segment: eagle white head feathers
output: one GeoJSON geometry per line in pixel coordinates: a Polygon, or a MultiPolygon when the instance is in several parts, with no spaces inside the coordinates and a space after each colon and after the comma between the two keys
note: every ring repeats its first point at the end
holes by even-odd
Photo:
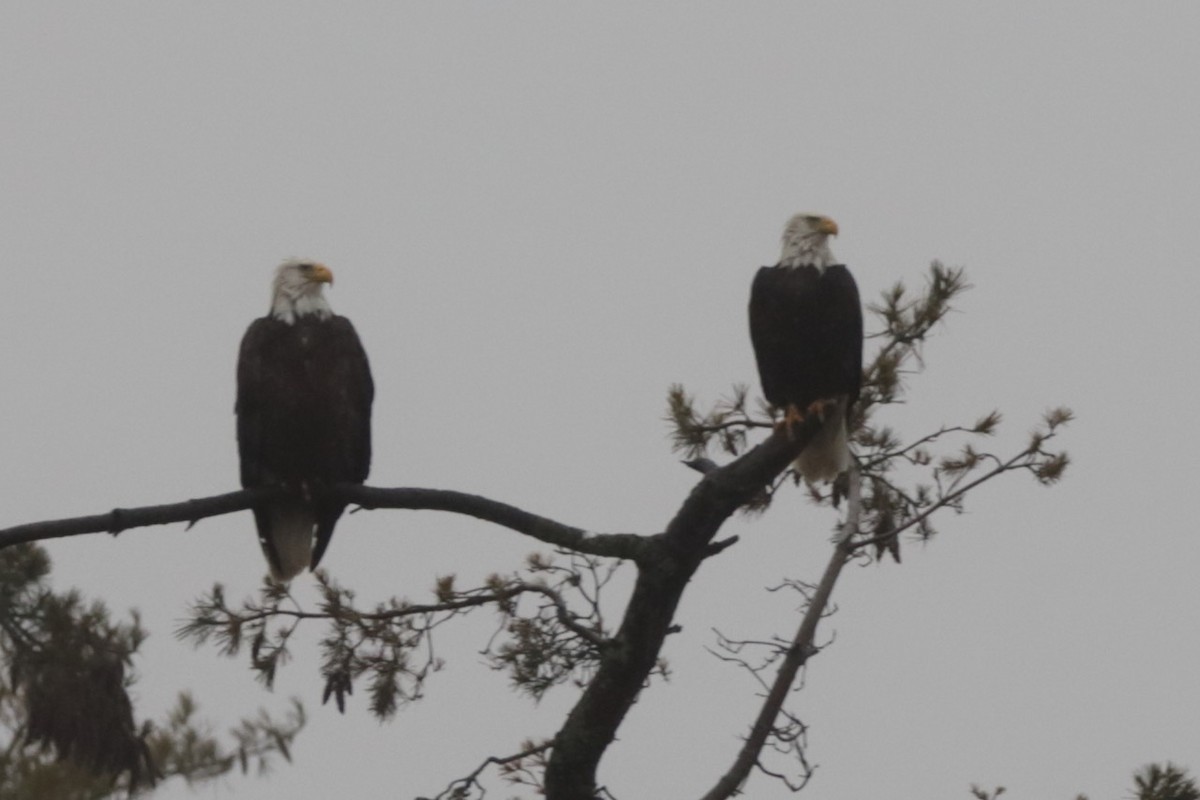
{"type": "Polygon", "coordinates": [[[781,266],[812,266],[822,270],[836,262],[827,242],[829,236],[836,236],[838,232],[837,223],[828,217],[811,214],[796,214],[787,223],[782,238],[781,266]]]}
{"type": "Polygon", "coordinates": [[[294,323],[296,317],[314,314],[321,318],[329,318],[332,314],[332,309],[323,294],[323,285],[333,283],[333,274],[324,264],[294,260],[286,261],[277,268],[273,282],[271,316],[290,324],[294,323]]]}

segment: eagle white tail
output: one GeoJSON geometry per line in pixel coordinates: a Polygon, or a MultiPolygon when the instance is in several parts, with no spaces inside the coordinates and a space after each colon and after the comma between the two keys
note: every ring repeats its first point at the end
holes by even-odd
{"type": "Polygon", "coordinates": [[[275,564],[270,564],[272,577],[279,582],[287,582],[311,565],[314,530],[316,521],[313,509],[305,504],[297,502],[284,502],[272,506],[268,511],[271,544],[278,559],[278,570],[275,564]]]}
{"type": "Polygon", "coordinates": [[[838,398],[837,404],[827,407],[824,423],[813,438],[804,448],[795,461],[794,466],[808,484],[813,484],[822,481],[832,481],[841,473],[850,468],[851,460],[846,423],[846,398],[838,398]]]}

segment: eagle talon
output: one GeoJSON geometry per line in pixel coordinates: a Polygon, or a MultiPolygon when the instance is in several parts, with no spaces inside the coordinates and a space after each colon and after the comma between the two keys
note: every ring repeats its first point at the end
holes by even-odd
{"type": "Polygon", "coordinates": [[[830,406],[835,404],[837,400],[821,400],[820,399],[812,402],[808,407],[807,414],[811,415],[815,415],[820,422],[824,423],[827,410],[830,406]]]}
{"type": "Polygon", "coordinates": [[[794,431],[797,426],[803,425],[805,418],[804,414],[799,407],[789,404],[787,407],[784,418],[776,426],[776,430],[783,430],[790,440],[794,439],[794,431]]]}

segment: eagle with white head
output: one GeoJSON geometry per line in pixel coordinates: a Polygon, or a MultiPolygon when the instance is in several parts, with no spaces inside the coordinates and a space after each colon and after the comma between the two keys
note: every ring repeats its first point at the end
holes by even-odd
{"type": "Polygon", "coordinates": [[[242,487],[251,488],[270,486],[288,490],[285,496],[253,508],[259,540],[274,579],[286,582],[306,568],[317,568],[346,504],[328,499],[323,490],[338,483],[364,483],[369,473],[371,454],[371,411],[374,389],[367,356],[349,319],[334,314],[322,290],[333,283],[333,273],[323,264],[294,260],[279,265],[275,273],[270,312],[250,325],[243,338],[238,361],[236,413],[242,487]]]}
{"type": "Polygon", "coordinates": [[[827,241],[838,234],[838,225],[828,217],[812,214],[797,214],[788,221],[783,234],[781,258],[776,266],[760,268],[753,281],[749,306],[750,330],[764,396],[772,405],[784,411],[783,425],[790,434],[792,426],[815,414],[822,426],[799,455],[794,465],[808,483],[833,479],[851,466],[847,422],[861,387],[863,320],[857,285],[848,268],[836,262],[827,241]]]}

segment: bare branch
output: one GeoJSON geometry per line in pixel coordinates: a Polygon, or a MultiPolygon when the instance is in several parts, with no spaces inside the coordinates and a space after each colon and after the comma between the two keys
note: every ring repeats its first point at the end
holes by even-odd
{"type": "Polygon", "coordinates": [[[191,525],[201,519],[249,509],[256,503],[275,496],[276,490],[264,489],[260,490],[243,490],[210,497],[169,504],[126,509],[115,509],[103,514],[24,524],[0,530],[0,548],[22,543],[92,533],[105,533],[116,534],[131,528],[185,522],[191,525]]]}
{"type": "Polygon", "coordinates": [[[771,687],[749,734],[730,769],[720,777],[712,789],[701,800],[725,800],[737,793],[752,769],[758,765],[760,751],[776,729],[776,721],[800,669],[817,650],[814,643],[818,624],[824,613],[843,567],[852,557],[854,550],[853,539],[858,527],[861,510],[860,476],[857,470],[852,468],[846,518],[825,571],[813,594],[799,627],[781,664],[771,687]]]}
{"type": "MultiPolygon", "coordinates": [[[[447,490],[415,488],[380,488],[348,484],[331,487],[328,492],[367,509],[388,508],[414,510],[437,510],[466,515],[502,526],[552,545],[594,555],[635,560],[645,555],[646,537],[634,534],[595,533],[536,515],[522,509],[477,495],[447,490]]],[[[184,522],[190,526],[202,519],[249,509],[256,504],[280,495],[283,489],[244,490],[170,504],[113,510],[104,514],[24,524],[0,530],[0,548],[24,542],[95,533],[118,533],[132,528],[184,522]]]]}
{"type": "Polygon", "coordinates": [[[596,533],[539,516],[514,506],[483,497],[450,490],[411,488],[388,489],[353,485],[343,485],[335,488],[349,501],[367,509],[385,508],[417,510],[437,510],[466,515],[505,527],[552,545],[591,555],[637,560],[646,554],[647,537],[630,533],[596,533]]]}

